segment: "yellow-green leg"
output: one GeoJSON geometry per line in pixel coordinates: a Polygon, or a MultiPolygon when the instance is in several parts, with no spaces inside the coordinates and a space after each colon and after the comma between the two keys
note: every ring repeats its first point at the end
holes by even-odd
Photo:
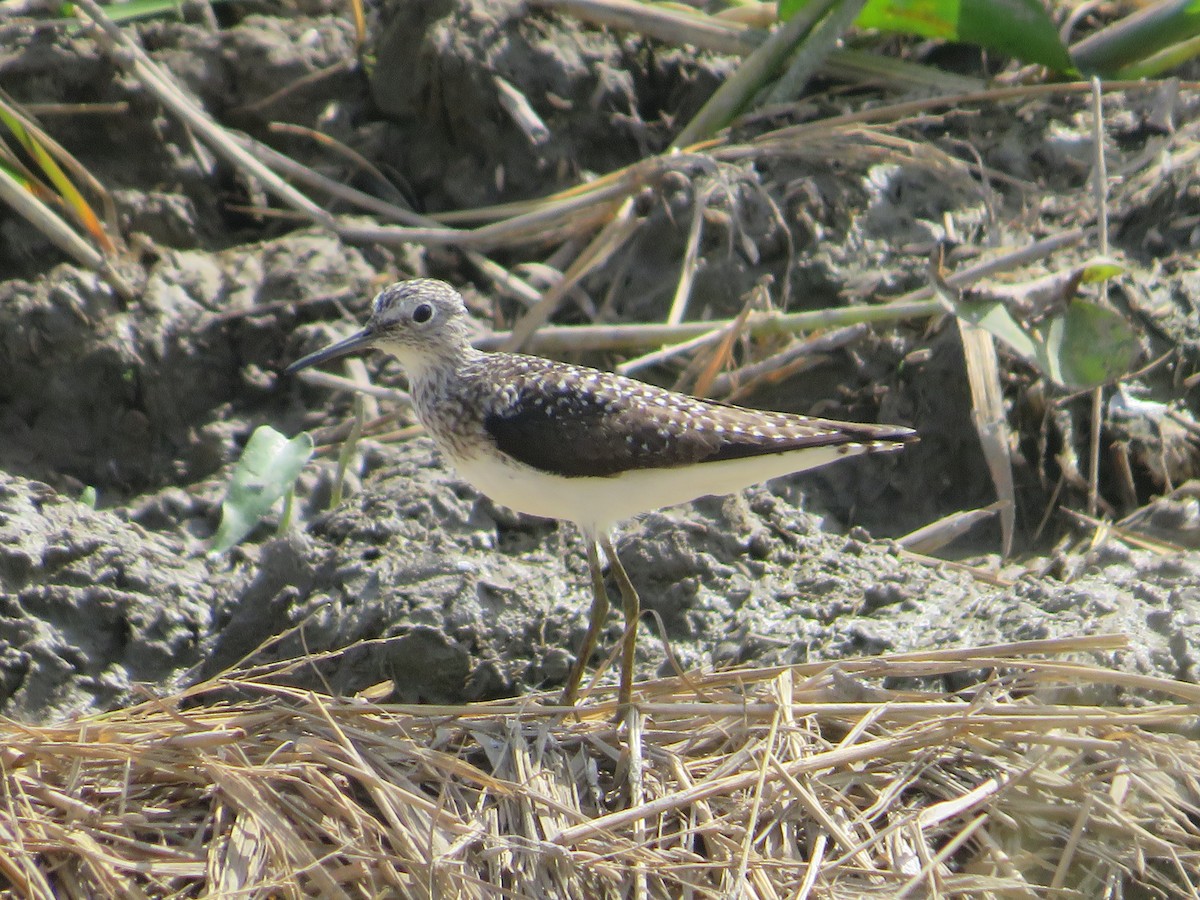
{"type": "Polygon", "coordinates": [[[640,616],[640,601],[639,596],[622,564],[610,539],[604,536],[602,543],[622,595],[625,620],[625,629],[622,641],[622,652],[619,695],[618,716],[628,709],[632,701],[635,655],[638,627],[640,616]]]}
{"type": "Polygon", "coordinates": [[[563,693],[563,705],[573,705],[587,664],[595,648],[601,630],[609,610],[609,603],[600,562],[597,542],[589,535],[585,533],[586,548],[593,589],[593,600],[588,628],[563,693]]]}

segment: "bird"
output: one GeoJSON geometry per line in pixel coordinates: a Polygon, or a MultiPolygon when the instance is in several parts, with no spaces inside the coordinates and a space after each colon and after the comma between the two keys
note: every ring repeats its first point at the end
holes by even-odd
{"type": "Polygon", "coordinates": [[[458,476],[499,504],[522,513],[575,523],[584,539],[592,586],[592,603],[587,630],[563,690],[562,703],[572,707],[610,608],[600,554],[602,550],[621,594],[624,617],[617,710],[627,710],[633,701],[634,663],[641,600],[613,545],[612,532],[621,522],[656,509],[686,503],[703,496],[730,494],[776,477],[812,469],[851,456],[897,450],[918,440],[914,429],[898,425],[862,424],[746,408],[686,395],[606,371],[518,353],[481,351],[472,345],[472,321],[459,290],[439,279],[419,278],[394,283],[376,294],[366,326],[349,337],[295,360],[284,372],[288,374],[373,348],[394,356],[407,375],[414,414],[458,476]]]}

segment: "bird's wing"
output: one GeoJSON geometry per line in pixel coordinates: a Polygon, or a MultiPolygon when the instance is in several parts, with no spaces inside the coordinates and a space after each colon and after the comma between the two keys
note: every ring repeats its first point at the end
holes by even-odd
{"type": "Polygon", "coordinates": [[[533,468],[567,477],[608,477],[632,469],[665,468],[832,445],[901,443],[912,439],[912,431],[898,426],[859,425],[781,413],[759,411],[697,399],[613,374],[539,360],[516,356],[517,363],[509,374],[504,401],[488,411],[483,424],[500,451],[533,468]]]}

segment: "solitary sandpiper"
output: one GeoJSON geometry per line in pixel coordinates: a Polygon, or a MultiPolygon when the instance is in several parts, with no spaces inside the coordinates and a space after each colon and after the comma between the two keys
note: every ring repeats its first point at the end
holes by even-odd
{"type": "Polygon", "coordinates": [[[811,469],[852,455],[896,450],[917,438],[911,429],[899,426],[848,423],[796,415],[747,409],[692,397],[598,370],[520,354],[483,352],[471,346],[467,311],[459,292],[441,280],[415,279],[391,285],[376,296],[367,326],[354,335],[292,363],[289,373],[373,346],[392,354],[407,371],[415,414],[460,476],[493,500],[523,513],[575,522],[585,538],[594,598],[588,628],[564,690],[564,704],[572,704],[610,607],[598,550],[603,549],[623,597],[625,619],[618,705],[624,710],[632,701],[634,656],[640,600],[611,542],[611,530],[624,519],[708,495],[728,494],[774,477],[811,469]]]}

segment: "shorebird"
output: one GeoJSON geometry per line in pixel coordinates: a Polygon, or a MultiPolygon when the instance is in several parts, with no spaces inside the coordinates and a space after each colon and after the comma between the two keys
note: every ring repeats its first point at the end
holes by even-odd
{"type": "Polygon", "coordinates": [[[692,397],[604,371],[520,354],[480,351],[471,345],[468,313],[460,294],[447,283],[432,279],[416,279],[392,284],[375,297],[369,321],[360,332],[292,363],[287,374],[371,347],[390,353],[406,370],[415,414],[458,475],[496,502],[523,513],[573,522],[585,538],[593,595],[588,628],[564,689],[563,704],[572,705],[610,607],[599,552],[604,552],[621,593],[625,615],[618,700],[620,710],[632,703],[635,648],[641,601],[612,544],[611,532],[619,522],[656,509],[684,503],[702,496],[729,494],[775,477],[807,470],[854,455],[896,450],[917,439],[914,430],[899,426],[850,423],[739,407],[692,397]]]}

